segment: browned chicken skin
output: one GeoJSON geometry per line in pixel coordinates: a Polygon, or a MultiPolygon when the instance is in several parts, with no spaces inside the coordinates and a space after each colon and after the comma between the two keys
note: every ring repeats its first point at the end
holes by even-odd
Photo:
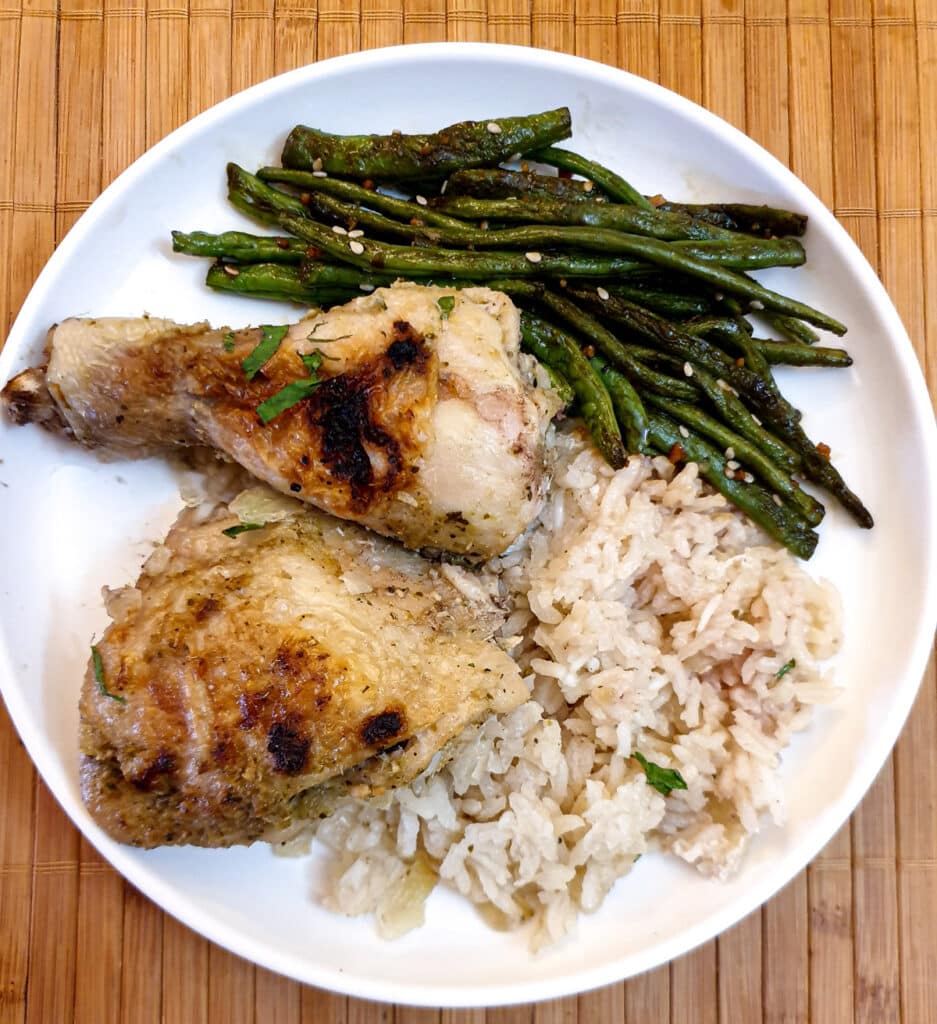
{"type": "Polygon", "coordinates": [[[201,522],[196,511],[186,511],[145,567],[138,582],[110,599],[113,622],[99,642],[100,677],[90,663],[81,696],[82,793],[93,816],[116,839],[144,847],[180,843],[222,847],[270,837],[324,813],[350,792],[363,796],[409,782],[468,724],[515,707],[528,696],[516,665],[491,638],[504,617],[480,578],[460,568],[429,562],[355,526],[289,502],[295,514],[233,537],[221,532],[240,521],[224,510],[201,522]]]}
{"type": "Polygon", "coordinates": [[[22,372],[1,393],[8,413],[17,422],[35,422],[67,432],[84,445],[136,457],[190,444],[214,447],[274,488],[420,549],[431,548],[484,558],[501,552],[536,518],[547,483],[544,436],[558,403],[550,390],[533,386],[520,353],[517,310],[505,295],[479,287],[461,291],[405,285],[381,290],[294,325],[259,372],[250,380],[241,365],[264,337],[261,329],[211,331],[206,325],[182,326],[163,320],[67,320],[50,331],[47,366],[22,372]],[[309,375],[299,357],[319,351],[325,357],[318,374],[325,380],[314,393],[264,425],[256,408],[288,385],[309,375]],[[443,295],[453,303],[449,310],[438,305],[443,295]]]}

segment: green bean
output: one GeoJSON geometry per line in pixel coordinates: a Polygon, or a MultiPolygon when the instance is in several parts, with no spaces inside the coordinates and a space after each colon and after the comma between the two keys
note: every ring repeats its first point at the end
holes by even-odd
{"type": "Polygon", "coordinates": [[[723,350],[727,347],[741,356],[745,365],[765,381],[772,389],[777,390],[769,363],[739,319],[731,318],[701,318],[701,320],[681,325],[681,328],[694,336],[720,343],[723,350]]]}
{"type": "Polygon", "coordinates": [[[752,279],[723,267],[706,263],[680,252],[675,243],[666,243],[651,239],[641,239],[642,259],[708,282],[725,291],[744,296],[767,307],[807,319],[840,335],[846,332],[845,326],[828,316],[803,304],[765,288],[752,279]]]}
{"type": "Polygon", "coordinates": [[[821,347],[810,347],[798,342],[787,342],[770,339],[754,339],[753,344],[770,365],[834,367],[840,368],[851,366],[854,361],[845,349],[821,347]]]}
{"type": "Polygon", "coordinates": [[[314,277],[304,280],[295,267],[278,264],[246,264],[242,265],[216,264],[209,268],[205,282],[212,289],[249,296],[295,302],[323,307],[345,302],[360,293],[357,284],[350,286],[333,279],[327,274],[318,280],[314,277]]]}
{"type": "Polygon", "coordinates": [[[173,252],[203,257],[249,262],[300,263],[306,254],[309,246],[295,238],[260,236],[235,231],[213,234],[198,231],[190,233],[172,231],[173,252]]]}
{"type": "MultiPolygon", "coordinates": [[[[607,359],[626,375],[632,383],[674,397],[692,401],[697,399],[699,389],[688,382],[673,378],[650,369],[631,356],[628,349],[606,328],[597,320],[558,293],[550,291],[539,282],[508,280],[493,280],[488,282],[490,287],[506,292],[516,300],[522,299],[544,305],[562,320],[566,326],[584,337],[607,359]]],[[[635,420],[635,429],[639,435],[645,429],[640,420],[635,420]]]]}
{"type": "Polygon", "coordinates": [[[565,107],[533,115],[456,123],[432,134],[338,135],[299,125],[290,132],[283,149],[281,161],[285,167],[340,175],[353,178],[391,181],[441,177],[460,169],[496,164],[518,152],[551,144],[569,137],[571,130],[569,109],[565,107]]]}
{"type": "Polygon", "coordinates": [[[825,511],[823,506],[799,487],[789,474],[774,462],[746,438],[736,433],[692,404],[677,402],[660,395],[647,395],[646,401],[669,415],[679,423],[692,428],[718,445],[725,454],[727,461],[738,461],[748,467],[772,490],[791,502],[813,527],[822,521],[825,511]]]}
{"type": "Polygon", "coordinates": [[[799,319],[771,313],[766,313],[765,317],[770,324],[793,340],[808,345],[816,344],[820,340],[818,334],[808,325],[799,319]]]}
{"type": "MultiPolygon", "coordinates": [[[[568,226],[530,225],[503,229],[484,229],[460,222],[457,226],[420,226],[395,220],[356,203],[348,203],[330,196],[312,193],[306,196],[305,206],[317,219],[336,220],[350,227],[362,227],[372,231],[422,244],[481,249],[518,249],[526,251],[551,248],[602,252],[612,255],[640,255],[643,251],[643,237],[600,228],[568,226]]],[[[754,269],[771,266],[798,266],[804,261],[803,249],[796,240],[777,240],[761,241],[744,238],[728,240],[684,240],[670,243],[681,252],[697,260],[738,269],[754,269]]]]}
{"type": "Polygon", "coordinates": [[[269,185],[236,164],[232,162],[227,164],[226,170],[228,187],[228,199],[234,206],[263,223],[277,224],[279,216],[283,214],[304,217],[308,216],[306,207],[299,198],[269,185]]]}
{"type": "Polygon", "coordinates": [[[814,552],[819,536],[798,512],[785,503],[777,504],[773,494],[756,483],[746,483],[737,476],[730,478],[725,475],[726,460],[722,452],[691,431],[681,432],[677,423],[665,414],[654,411],[649,414],[649,438],[653,447],[664,454],[671,454],[677,444],[689,460],[698,464],[700,475],[743,511],[769,534],[799,557],[809,559],[814,552]]]}
{"type": "Polygon", "coordinates": [[[592,182],[539,174],[523,170],[519,171],[500,168],[480,168],[455,172],[448,178],[445,191],[446,196],[458,196],[467,195],[482,199],[499,199],[520,196],[529,196],[569,200],[591,200],[597,202],[606,201],[595,187],[592,182]]]}
{"type": "Polygon", "coordinates": [[[794,424],[791,428],[783,432],[786,438],[803,459],[803,472],[807,479],[823,487],[836,497],[857,523],[865,529],[871,529],[874,525],[874,519],[859,497],[850,489],[841,475],[825,455],[821,453],[799,424],[794,424]]]}
{"type": "MultiPolygon", "coordinates": [[[[388,259],[395,261],[394,269],[406,273],[411,270],[422,274],[453,273],[459,276],[602,276],[626,273],[635,268],[634,261],[591,259],[581,256],[534,252],[527,268],[520,267],[512,254],[466,253],[460,257],[456,251],[426,247],[422,253],[422,258],[414,261],[405,256],[403,247],[388,246],[386,252],[376,251],[370,254],[377,260],[388,259]],[[476,268],[481,265],[490,269],[466,271],[466,267],[476,268]],[[449,269],[460,258],[463,265],[449,269]],[[490,262],[499,258],[504,262],[497,264],[490,262]],[[437,262],[429,267],[434,254],[437,262]]],[[[821,323],[838,333],[845,333],[845,327],[821,313],[762,287],[752,280],[731,270],[680,251],[677,243],[671,244],[648,238],[620,235],[616,249],[621,252],[627,251],[640,259],[719,285],[729,290],[737,288],[749,297],[758,299],[765,305],[821,323]]],[[[304,216],[306,210],[302,203],[272,188],[232,163],[228,169],[230,200],[267,221],[273,220],[308,241],[311,235],[321,236],[311,229],[295,230],[281,216],[274,218],[272,212],[288,206],[293,213],[301,212],[291,204],[298,204],[304,216]]],[[[324,247],[325,251],[360,266],[370,266],[368,259],[355,260],[342,251],[324,247]]],[[[704,248],[717,243],[701,242],[693,244],[704,248]]],[[[294,216],[287,216],[295,227],[298,222],[294,216]]],[[[370,247],[380,245],[371,241],[370,247]]]]}
{"type": "Polygon", "coordinates": [[[704,295],[648,287],[637,274],[629,275],[626,279],[600,280],[576,279],[575,286],[597,290],[600,288],[612,295],[627,299],[642,307],[653,311],[669,319],[683,323],[692,322],[693,318],[711,313],[711,305],[704,295]]]}
{"type": "MultiPolygon", "coordinates": [[[[804,460],[794,449],[767,429],[732,391],[726,389],[723,382],[701,366],[686,362],[682,364],[684,372],[689,369],[689,378],[693,380],[728,426],[747,439],[780,467],[789,472],[795,472],[801,468],[804,460]]],[[[629,353],[636,359],[642,362],[671,367],[679,371],[681,364],[679,358],[651,349],[643,349],[637,346],[628,346],[629,353]]]]}
{"type": "MultiPolygon", "coordinates": [[[[856,494],[850,489],[836,468],[819,450],[800,425],[796,410],[780,396],[776,394],[774,402],[760,402],[761,410],[779,436],[774,438],[765,431],[766,436],[771,436],[774,443],[781,443],[793,450],[799,461],[799,468],[809,480],[821,486],[834,495],[860,526],[869,529],[874,525],[873,517],[856,494]]],[[[705,381],[705,374],[698,365],[690,368],[707,394],[728,420],[727,415],[717,403],[721,401],[730,405],[737,400],[729,391],[720,399],[719,392],[726,390],[716,381],[715,391],[705,381]]],[[[741,425],[733,422],[737,429],[755,443],[759,443],[754,433],[741,429],[741,425]]],[[[662,358],[673,360],[673,355],[662,358]]],[[[752,417],[746,410],[746,416],[752,417]]]]}
{"type": "Polygon", "coordinates": [[[550,146],[524,154],[538,163],[545,163],[560,169],[581,175],[588,180],[592,181],[613,200],[649,210],[653,210],[653,204],[619,175],[595,161],[585,158],[574,152],[550,146]]]}
{"type": "Polygon", "coordinates": [[[574,390],[580,412],[599,450],[614,469],[622,468],[626,461],[626,454],[610,397],[597,374],[572,338],[551,325],[525,312],[521,314],[522,343],[524,348],[545,364],[560,373],[574,390]]]}
{"type": "Polygon", "coordinates": [[[450,195],[448,189],[446,195],[431,200],[432,208],[459,218],[479,221],[548,223],[600,227],[667,240],[716,238],[733,239],[740,235],[695,220],[688,215],[669,213],[622,204],[586,199],[575,200],[529,195],[498,199],[482,199],[466,195],[450,195]]]}
{"type": "Polygon", "coordinates": [[[559,372],[545,363],[541,364],[549,379],[552,388],[559,398],[562,403],[564,408],[568,409],[574,404],[576,397],[575,392],[571,386],[559,372]]]}
{"type": "Polygon", "coordinates": [[[762,236],[802,236],[806,231],[807,217],[795,212],[763,205],[759,206],[740,204],[686,204],[666,201],[655,205],[657,209],[672,212],[683,212],[701,220],[732,230],[762,236]]]}
{"type": "Polygon", "coordinates": [[[626,444],[630,451],[643,454],[649,454],[647,417],[644,408],[631,383],[623,373],[617,372],[602,373],[611,369],[601,357],[593,356],[589,361],[593,368],[599,375],[608,393],[620,427],[624,435],[626,444]],[[642,429],[640,435],[634,433],[635,406],[640,407],[641,413],[642,429]]]}
{"type": "Polygon", "coordinates": [[[256,174],[262,181],[284,183],[298,187],[311,194],[324,193],[336,198],[370,207],[374,210],[407,222],[415,218],[427,225],[462,227],[462,221],[428,206],[384,194],[373,189],[368,189],[359,184],[329,177],[319,177],[313,173],[276,167],[263,167],[256,174]]]}
{"type": "Polygon", "coordinates": [[[704,339],[696,337],[651,312],[621,298],[609,296],[608,300],[582,288],[569,288],[569,293],[578,301],[602,317],[620,323],[652,342],[654,346],[715,373],[730,385],[748,396],[759,409],[775,418],[791,419],[795,410],[776,391],[770,384],[749,368],[740,366],[722,351],[704,339]]]}
{"type": "MultiPolygon", "coordinates": [[[[570,327],[582,334],[600,351],[623,365],[626,370],[634,361],[621,352],[621,346],[615,337],[596,320],[580,309],[567,299],[543,287],[537,296],[540,302],[557,315],[570,327]]],[[[612,395],[619,423],[624,431],[625,440],[630,451],[643,452],[647,446],[647,419],[644,405],[626,374],[617,385],[617,393],[612,395]]]]}
{"type": "Polygon", "coordinates": [[[338,235],[314,221],[284,215],[279,221],[282,227],[339,260],[366,269],[385,270],[395,274],[425,276],[449,275],[468,280],[486,280],[493,277],[582,276],[613,275],[627,273],[636,266],[634,261],[593,256],[550,253],[535,253],[536,260],[518,252],[481,252],[431,247],[417,247],[394,245],[365,238],[350,239],[338,235]]]}

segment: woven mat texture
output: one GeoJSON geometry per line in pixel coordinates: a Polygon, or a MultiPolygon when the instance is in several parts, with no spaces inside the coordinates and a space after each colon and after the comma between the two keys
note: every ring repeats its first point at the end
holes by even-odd
{"type": "MultiPolygon", "coordinates": [[[[833,209],[877,269],[904,319],[937,396],[937,161],[929,159],[937,134],[937,0],[448,0],[170,0],[0,0],[0,338],[7,329],[46,259],[83,210],[120,171],[176,126],[225,97],[277,72],[350,51],[406,42],[461,40],[508,42],[566,51],[627,69],[685,95],[739,126],[789,166],[833,209]]],[[[932,661],[911,719],[882,774],[846,827],[784,892],[718,940],[643,977],[575,998],[511,1009],[460,1011],[394,1008],[336,996],[280,978],[222,951],[163,914],[112,871],[71,826],[41,781],[0,708],[0,1024],[82,1022],[265,1024],[606,1024],[747,1024],[751,1022],[835,1024],[935,1024],[937,1018],[937,689],[932,661]]]]}

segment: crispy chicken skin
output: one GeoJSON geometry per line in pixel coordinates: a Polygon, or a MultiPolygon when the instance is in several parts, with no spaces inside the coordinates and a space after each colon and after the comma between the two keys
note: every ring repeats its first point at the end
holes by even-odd
{"type": "Polygon", "coordinates": [[[1,393],[9,416],[18,423],[35,422],[66,432],[85,445],[133,457],[182,446],[206,445],[217,449],[278,490],[419,549],[436,549],[483,558],[504,551],[537,515],[548,482],[544,462],[546,428],[559,404],[549,388],[536,388],[522,368],[528,358],[519,354],[519,314],[507,296],[484,288],[453,290],[398,284],[294,324],[262,371],[249,381],[241,365],[263,337],[259,328],[230,332],[151,318],[64,321],[49,332],[47,366],[21,372],[1,393]],[[318,373],[325,381],[314,394],[263,425],[255,411],[259,404],[308,373],[299,357],[317,350],[327,356],[318,373]]]}
{"type": "Polygon", "coordinates": [[[490,637],[505,619],[480,577],[458,567],[430,562],[358,527],[290,502],[299,512],[230,538],[221,531],[240,522],[226,509],[201,519],[195,510],[186,510],[145,566],[136,586],[117,592],[108,602],[113,621],[98,644],[102,673],[89,663],[80,700],[83,798],[96,821],[117,840],[144,847],[172,844],[227,846],[273,836],[327,811],[348,792],[363,796],[409,782],[468,724],[515,707],[528,697],[516,665],[490,637]]]}

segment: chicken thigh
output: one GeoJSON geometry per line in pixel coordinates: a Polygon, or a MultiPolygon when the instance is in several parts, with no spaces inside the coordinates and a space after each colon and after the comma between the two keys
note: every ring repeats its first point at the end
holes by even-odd
{"type": "Polygon", "coordinates": [[[279,507],[260,528],[248,529],[227,509],[203,518],[187,509],[145,566],[136,585],[110,596],[111,623],[92,653],[80,700],[83,798],[97,822],[117,840],[145,847],[172,844],[227,846],[271,837],[328,813],[337,800],[350,794],[368,796],[410,782],[468,724],[518,706],[528,695],[515,663],[492,638],[506,616],[497,605],[496,582],[453,565],[430,562],[374,534],[267,492],[279,507]]]}

